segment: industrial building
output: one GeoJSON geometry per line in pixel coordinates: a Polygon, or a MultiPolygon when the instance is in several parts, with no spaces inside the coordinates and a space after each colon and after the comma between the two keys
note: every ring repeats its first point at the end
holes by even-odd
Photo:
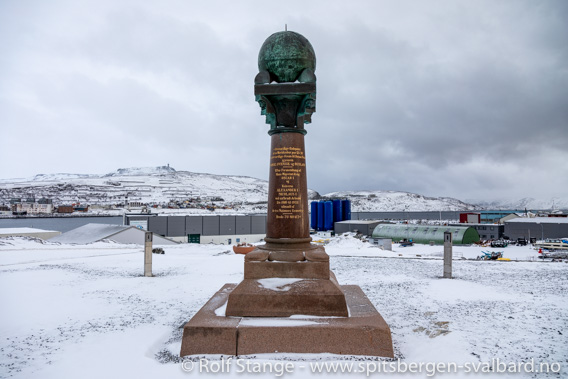
{"type": "MultiPolygon", "coordinates": [[[[515,240],[519,237],[553,238],[568,237],[568,218],[517,218],[505,221],[505,224],[483,223],[483,212],[479,212],[482,223],[470,224],[451,224],[447,226],[437,226],[389,224],[380,224],[380,220],[393,219],[459,219],[460,211],[443,211],[441,212],[362,212],[352,213],[353,220],[335,222],[333,229],[336,234],[348,232],[358,232],[375,238],[410,239],[418,243],[443,243],[443,231],[450,230],[454,232],[454,244],[467,244],[481,240],[490,240],[508,237],[515,240]],[[380,229],[381,235],[375,235],[380,229]]],[[[266,215],[202,215],[180,216],[163,216],[143,214],[125,215],[124,224],[153,232],[179,242],[230,244],[245,242],[253,243],[262,241],[266,234],[266,215]]],[[[489,215],[495,217],[502,215],[494,212],[489,215]]],[[[506,212],[508,216],[513,212],[506,212]]]]}
{"type": "Polygon", "coordinates": [[[459,222],[462,223],[470,223],[477,224],[481,223],[481,214],[478,212],[467,212],[463,213],[460,213],[460,217],[459,222]]]}
{"type": "Polygon", "coordinates": [[[381,211],[379,212],[351,212],[351,219],[354,220],[419,220],[459,220],[462,211],[381,211]]]}
{"type": "Polygon", "coordinates": [[[36,202],[35,198],[27,198],[25,199],[12,199],[11,201],[13,214],[19,215],[23,215],[30,214],[28,215],[41,214],[51,214],[53,211],[53,204],[51,199],[46,199],[42,198],[36,202]]]}
{"type": "Polygon", "coordinates": [[[417,243],[426,244],[432,243],[437,244],[444,244],[444,232],[452,232],[453,244],[460,245],[467,245],[479,241],[480,237],[477,231],[473,227],[455,226],[433,226],[406,224],[378,224],[372,234],[372,238],[389,238],[395,241],[406,239],[417,243]]]}
{"type": "Polygon", "coordinates": [[[351,219],[356,220],[428,220],[455,220],[457,221],[464,217],[462,214],[468,214],[472,216],[466,216],[466,220],[470,217],[469,220],[474,221],[479,220],[479,223],[499,223],[502,218],[515,213],[520,214],[524,213],[524,211],[505,210],[502,211],[499,210],[495,211],[478,211],[474,212],[454,211],[399,211],[363,212],[351,212],[351,219]],[[478,213],[478,217],[474,215],[478,213]]]}
{"type": "Polygon", "coordinates": [[[360,233],[366,236],[371,236],[375,228],[381,221],[365,220],[345,220],[347,221],[334,222],[334,230],[335,234],[342,234],[347,232],[351,232],[360,233]]]}
{"type": "Polygon", "coordinates": [[[504,237],[504,224],[487,224],[479,223],[475,224],[471,223],[463,224],[453,224],[453,223],[449,226],[465,226],[473,228],[477,231],[482,241],[501,239],[504,237]]]}
{"type": "Polygon", "coordinates": [[[563,238],[568,237],[568,218],[556,217],[535,217],[531,218],[515,218],[504,222],[504,234],[513,240],[524,237],[527,241],[533,238],[542,239],[551,238],[563,238]]]}
{"type": "Polygon", "coordinates": [[[266,234],[266,215],[231,215],[223,216],[214,215],[170,216],[143,215],[125,215],[125,224],[156,233],[162,235],[179,242],[202,243],[229,244],[234,244],[242,242],[258,242],[263,240],[266,234]]]}

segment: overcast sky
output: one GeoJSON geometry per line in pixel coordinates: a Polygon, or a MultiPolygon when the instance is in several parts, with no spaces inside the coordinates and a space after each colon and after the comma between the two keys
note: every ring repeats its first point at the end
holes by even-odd
{"type": "Polygon", "coordinates": [[[259,48],[270,34],[284,29],[284,25],[310,39],[317,55],[317,109],[306,135],[308,186],[322,193],[343,190],[402,190],[430,196],[448,196],[463,199],[502,199],[568,197],[568,0],[415,1],[204,1],[182,0],[148,1],[37,1],[0,0],[0,178],[20,178],[42,173],[81,173],[104,174],[120,168],[170,165],[178,170],[268,178],[270,136],[252,92],[259,48]]]}

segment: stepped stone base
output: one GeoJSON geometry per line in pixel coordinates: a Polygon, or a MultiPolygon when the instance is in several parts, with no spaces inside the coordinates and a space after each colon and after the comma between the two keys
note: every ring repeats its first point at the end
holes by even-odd
{"type": "Polygon", "coordinates": [[[333,273],[329,269],[329,257],[322,246],[309,243],[310,238],[298,238],[294,239],[285,239],[286,243],[280,243],[268,242],[245,255],[244,279],[229,295],[226,315],[240,317],[286,317],[292,315],[306,315],[347,317],[348,313],[345,297],[333,273]]]}
{"type": "Polygon", "coordinates": [[[287,317],[293,315],[304,315],[327,316],[348,317],[348,311],[345,296],[334,276],[329,279],[279,278],[253,279],[244,279],[229,295],[226,316],[249,317],[287,317]]]}
{"type": "Polygon", "coordinates": [[[392,339],[389,327],[359,287],[352,285],[340,286],[345,298],[349,312],[349,317],[322,317],[303,315],[288,317],[235,317],[225,316],[225,309],[230,293],[238,286],[235,284],[227,284],[216,293],[184,327],[180,356],[201,354],[248,355],[252,354],[282,352],[286,353],[325,353],[393,357],[392,339]]]}

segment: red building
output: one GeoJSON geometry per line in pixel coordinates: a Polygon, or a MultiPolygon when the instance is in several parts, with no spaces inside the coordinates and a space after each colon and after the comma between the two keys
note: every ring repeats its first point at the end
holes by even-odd
{"type": "Polygon", "coordinates": [[[473,212],[469,212],[467,213],[460,213],[460,223],[473,223],[477,224],[481,223],[481,214],[479,213],[473,212]]]}

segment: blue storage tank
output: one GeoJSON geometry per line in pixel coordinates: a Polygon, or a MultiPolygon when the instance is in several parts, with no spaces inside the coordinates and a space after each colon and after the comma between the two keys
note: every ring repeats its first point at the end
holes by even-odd
{"type": "Polygon", "coordinates": [[[319,231],[323,231],[324,229],[324,202],[321,201],[317,203],[317,230],[319,231]]]}
{"type": "Polygon", "coordinates": [[[343,220],[342,207],[341,201],[340,199],[336,199],[334,200],[333,201],[333,221],[336,222],[341,221],[343,220]]]}
{"type": "Polygon", "coordinates": [[[311,203],[311,220],[310,225],[311,229],[316,230],[317,228],[318,205],[317,202],[313,201],[311,203]]]}
{"type": "Polygon", "coordinates": [[[346,199],[341,201],[342,203],[342,210],[343,220],[351,220],[351,204],[350,200],[346,199]]]}
{"type": "Polygon", "coordinates": [[[325,201],[324,206],[324,230],[332,230],[334,225],[333,222],[333,205],[332,201],[325,201]]]}

